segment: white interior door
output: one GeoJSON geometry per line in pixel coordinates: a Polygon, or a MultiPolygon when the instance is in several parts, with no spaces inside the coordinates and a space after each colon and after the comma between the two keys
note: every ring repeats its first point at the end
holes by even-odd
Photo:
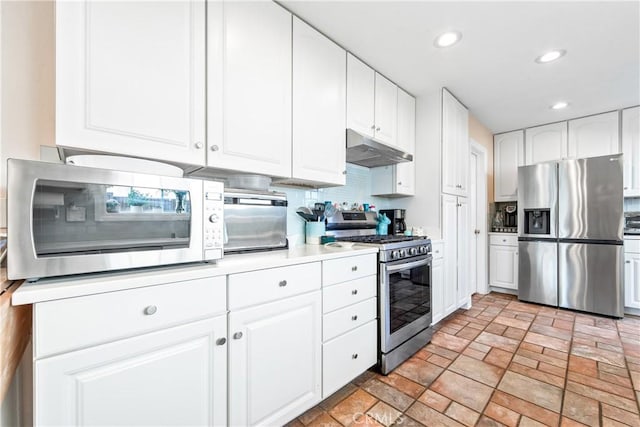
{"type": "Polygon", "coordinates": [[[488,154],[485,148],[473,140],[470,140],[471,150],[469,176],[471,177],[469,190],[470,198],[470,225],[469,229],[470,247],[470,292],[483,294],[488,293],[488,269],[487,246],[487,212],[488,208],[487,203],[487,158],[488,154]]]}
{"type": "Polygon", "coordinates": [[[477,292],[478,275],[477,269],[478,259],[478,238],[477,215],[478,206],[477,181],[475,178],[477,175],[478,153],[472,152],[470,158],[470,167],[469,172],[471,179],[469,182],[469,194],[470,198],[469,215],[469,229],[470,233],[468,237],[470,239],[469,246],[469,258],[470,262],[469,269],[469,292],[472,294],[477,292]]]}

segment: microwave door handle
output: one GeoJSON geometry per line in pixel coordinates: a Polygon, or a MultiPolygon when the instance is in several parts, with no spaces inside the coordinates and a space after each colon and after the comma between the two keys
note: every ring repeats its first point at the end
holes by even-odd
{"type": "Polygon", "coordinates": [[[427,265],[431,262],[431,257],[417,261],[406,263],[398,264],[393,266],[389,266],[385,268],[387,273],[391,273],[408,269],[411,269],[427,265]]]}

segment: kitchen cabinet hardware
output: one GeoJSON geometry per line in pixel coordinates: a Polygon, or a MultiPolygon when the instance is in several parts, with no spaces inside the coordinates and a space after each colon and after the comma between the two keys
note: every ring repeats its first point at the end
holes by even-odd
{"type": "Polygon", "coordinates": [[[357,315],[354,315],[351,317],[352,321],[357,321],[358,317],[357,315]]]}
{"type": "Polygon", "coordinates": [[[347,174],[347,171],[345,170],[343,170],[342,174],[345,175],[347,174]]]}
{"type": "Polygon", "coordinates": [[[241,339],[243,337],[243,333],[241,332],[237,332],[233,334],[233,338],[237,340],[237,339],[241,339]]]}
{"type": "Polygon", "coordinates": [[[147,306],[144,310],[144,314],[147,315],[152,315],[156,313],[157,311],[157,307],[154,305],[149,305],[151,306],[147,306]]]}
{"type": "Polygon", "coordinates": [[[287,284],[287,280],[283,280],[279,282],[279,287],[285,287],[287,284]]]}
{"type": "Polygon", "coordinates": [[[625,190],[628,190],[630,188],[626,186],[622,188],[625,190]]]}
{"type": "Polygon", "coordinates": [[[216,345],[220,346],[226,344],[227,341],[225,337],[222,337],[216,340],[216,345]]]}
{"type": "Polygon", "coordinates": [[[357,271],[358,267],[356,266],[352,266],[351,271],[355,271],[353,272],[357,271]]]}
{"type": "Polygon", "coordinates": [[[506,239],[502,239],[502,242],[506,242],[506,239]]]}
{"type": "Polygon", "coordinates": [[[375,130],[375,124],[370,127],[372,128],[370,129],[375,130]]]}
{"type": "Polygon", "coordinates": [[[379,126],[378,128],[377,126],[376,131],[379,132],[380,130],[379,126]]]}
{"type": "Polygon", "coordinates": [[[202,149],[203,147],[203,143],[201,142],[197,142],[194,144],[196,149],[202,149]]]}
{"type": "Polygon", "coordinates": [[[219,146],[214,144],[214,146],[213,144],[210,148],[211,151],[215,152],[219,150],[219,146]]]}
{"type": "Polygon", "coordinates": [[[352,295],[357,295],[358,291],[359,290],[356,289],[352,290],[352,295]]]}
{"type": "Polygon", "coordinates": [[[402,184],[401,180],[399,183],[398,181],[398,185],[402,185],[402,184]]]}
{"type": "Polygon", "coordinates": [[[626,260],[625,263],[629,264],[632,262],[630,260],[626,260]]]}
{"type": "Polygon", "coordinates": [[[355,352],[352,356],[352,359],[356,359],[358,358],[358,354],[356,353],[355,352]]]}

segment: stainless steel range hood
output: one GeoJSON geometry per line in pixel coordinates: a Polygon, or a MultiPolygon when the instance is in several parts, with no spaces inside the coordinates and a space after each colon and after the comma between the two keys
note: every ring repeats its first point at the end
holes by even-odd
{"type": "Polygon", "coordinates": [[[391,165],[399,163],[413,161],[413,155],[389,146],[369,137],[364,136],[351,129],[346,129],[346,162],[371,168],[375,167],[391,165]]]}

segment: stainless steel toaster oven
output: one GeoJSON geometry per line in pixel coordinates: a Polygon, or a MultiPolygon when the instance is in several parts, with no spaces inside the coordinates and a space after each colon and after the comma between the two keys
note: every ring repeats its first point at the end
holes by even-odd
{"type": "Polygon", "coordinates": [[[239,189],[225,189],[224,198],[224,253],[234,253],[259,251],[288,248],[287,235],[287,203],[286,194],[280,192],[258,191],[239,189]]]}

